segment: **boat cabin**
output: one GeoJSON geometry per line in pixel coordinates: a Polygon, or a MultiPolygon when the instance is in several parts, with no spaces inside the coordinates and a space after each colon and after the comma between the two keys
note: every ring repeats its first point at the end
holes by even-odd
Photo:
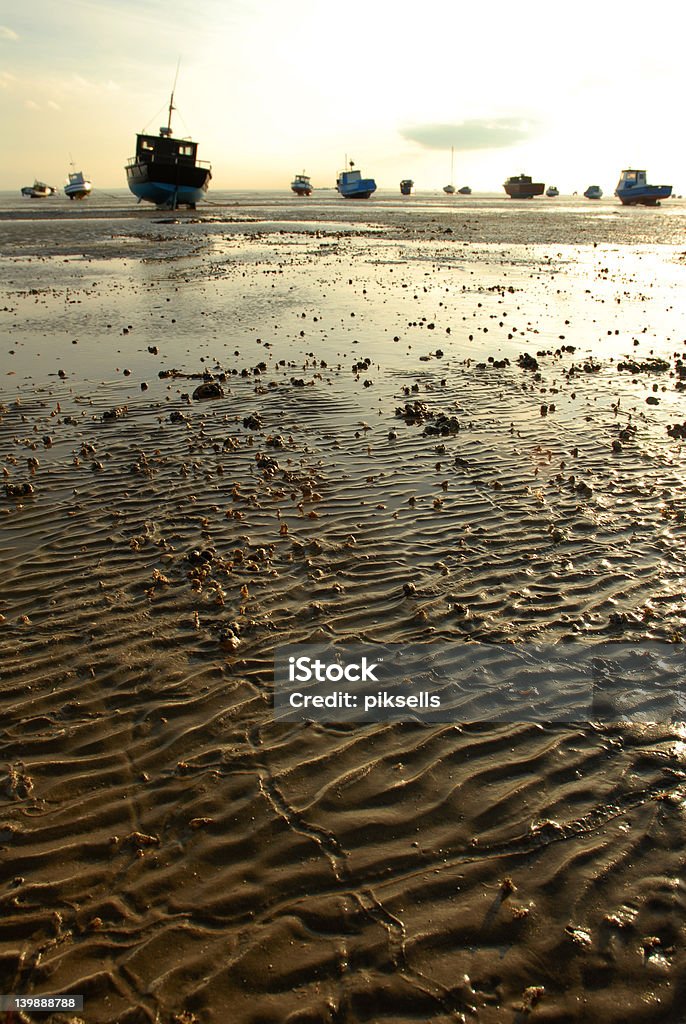
{"type": "Polygon", "coordinates": [[[348,171],[341,171],[339,177],[340,181],[348,185],[361,181],[361,171],[358,169],[352,169],[348,171]]]}
{"type": "Polygon", "coordinates": [[[646,170],[638,170],[628,169],[622,171],[619,182],[617,187],[627,188],[642,187],[646,186],[647,182],[646,170]]]}
{"type": "Polygon", "coordinates": [[[197,144],[189,140],[172,138],[169,128],[160,128],[160,136],[137,134],[136,161],[140,163],[149,163],[153,162],[181,164],[192,166],[196,163],[197,144]]]}

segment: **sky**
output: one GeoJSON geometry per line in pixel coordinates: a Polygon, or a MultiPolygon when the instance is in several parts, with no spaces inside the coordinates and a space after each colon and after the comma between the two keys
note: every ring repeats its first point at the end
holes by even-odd
{"type": "Polygon", "coordinates": [[[347,5],[339,0],[34,0],[0,6],[0,189],[18,189],[38,178],[61,186],[72,159],[92,177],[95,189],[126,187],[124,165],[135,149],[135,132],[157,131],[164,122],[177,64],[180,60],[172,126],[177,137],[189,136],[199,143],[198,158],[213,163],[212,189],[287,189],[295,172],[307,171],[315,187],[331,187],[347,156],[381,188],[397,188],[400,178],[413,177],[417,189],[439,189],[451,180],[451,146],[454,150],[453,184],[501,193],[505,177],[524,172],[569,194],[596,183],[611,194],[623,167],[647,168],[650,183],[672,184],[677,192],[686,192],[686,134],[684,130],[686,5],[669,0],[655,6],[653,23],[644,4],[607,2],[563,4],[533,0],[375,0],[347,5]]]}

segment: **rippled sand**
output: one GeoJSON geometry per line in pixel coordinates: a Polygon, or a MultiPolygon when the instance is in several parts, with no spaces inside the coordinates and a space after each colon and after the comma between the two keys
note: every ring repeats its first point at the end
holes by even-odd
{"type": "Polygon", "coordinates": [[[686,419],[681,381],[684,263],[678,246],[637,220],[645,240],[553,244],[533,211],[480,213],[479,239],[446,236],[440,203],[422,220],[369,206],[366,223],[337,225],[327,204],[297,207],[302,226],[241,205],[242,226],[202,217],[72,218],[66,235],[56,218],[11,224],[12,254],[2,261],[2,491],[0,495],[0,664],[2,721],[0,990],[8,993],[84,993],[83,1021],[259,1024],[592,1022],[681,1021],[686,993],[684,861],[685,732],[680,724],[285,725],[273,723],[271,704],[273,650],[284,644],[324,639],[392,642],[681,640],[686,621],[683,443],[666,429],[686,419]],[[460,420],[460,432],[437,438],[396,412],[415,401],[460,420]],[[205,373],[220,381],[224,397],[202,402],[191,397],[205,373]],[[508,236],[514,216],[530,241],[508,236]]]}

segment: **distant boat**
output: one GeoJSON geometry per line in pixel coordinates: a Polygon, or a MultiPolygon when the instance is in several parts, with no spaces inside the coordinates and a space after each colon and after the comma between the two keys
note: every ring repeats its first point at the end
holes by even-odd
{"type": "Polygon", "coordinates": [[[309,196],[312,191],[310,177],[303,172],[302,174],[296,174],[291,184],[291,190],[299,196],[309,196]]]}
{"type": "Polygon", "coordinates": [[[183,204],[193,210],[206,193],[212,176],[210,164],[197,161],[197,144],[189,139],[179,139],[172,136],[171,123],[174,95],[174,88],[171,95],[167,125],[160,128],[159,135],[137,134],[136,154],[125,167],[129,189],[140,201],[146,201],[172,210],[183,204]]]}
{"type": "Polygon", "coordinates": [[[403,179],[400,183],[400,190],[401,194],[405,195],[409,195],[413,193],[414,187],[414,181],[410,179],[403,179]]]}
{"type": "Polygon", "coordinates": [[[83,172],[72,170],[68,175],[68,181],[64,187],[64,191],[70,200],[77,199],[83,199],[89,196],[92,190],[92,184],[90,180],[84,176],[83,172]]]}
{"type": "Polygon", "coordinates": [[[597,185],[590,185],[583,194],[585,198],[589,199],[598,200],[602,197],[603,193],[601,188],[597,185]]]}
{"type": "Polygon", "coordinates": [[[458,190],[458,194],[463,195],[471,195],[472,191],[471,187],[467,186],[464,186],[459,189],[458,190]]]}
{"type": "Polygon", "coordinates": [[[622,171],[614,194],[626,205],[656,205],[659,201],[670,197],[672,192],[672,185],[653,186],[646,183],[646,170],[627,169],[622,171]]]}
{"type": "Polygon", "coordinates": [[[555,197],[559,196],[559,191],[556,186],[552,185],[547,188],[546,193],[546,197],[555,197]]]}
{"type": "Polygon", "coordinates": [[[521,174],[507,179],[503,186],[507,194],[512,198],[530,198],[543,194],[545,187],[544,183],[533,183],[531,177],[521,174]]]}
{"type": "Polygon", "coordinates": [[[454,175],[454,147],[451,147],[451,165],[450,184],[444,186],[443,191],[447,194],[451,195],[455,193],[456,190],[453,183],[454,175]]]}
{"type": "Polygon", "coordinates": [[[364,199],[369,198],[376,189],[376,183],[374,179],[368,178],[362,179],[360,170],[354,170],[354,161],[349,162],[350,169],[339,172],[336,183],[337,190],[343,198],[355,198],[364,199]]]}
{"type": "Polygon", "coordinates": [[[50,186],[41,181],[35,180],[33,186],[26,186],[21,188],[21,194],[26,197],[35,198],[45,198],[56,194],[57,190],[56,187],[50,186]]]}

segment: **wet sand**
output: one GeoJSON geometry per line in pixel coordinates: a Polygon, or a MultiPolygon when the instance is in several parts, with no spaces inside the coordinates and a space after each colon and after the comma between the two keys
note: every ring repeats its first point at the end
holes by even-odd
{"type": "Polygon", "coordinates": [[[284,644],[324,640],[385,642],[682,641],[686,620],[684,528],[683,377],[684,209],[624,212],[476,205],[463,217],[442,202],[412,216],[398,204],[261,206],[257,198],[230,210],[174,215],[5,217],[7,232],[0,311],[2,329],[0,663],[2,721],[0,990],[7,993],[84,993],[85,1011],[42,1021],[308,1024],[374,1022],[681,1021],[686,991],[684,859],[685,729],[681,724],[288,725],[272,721],[273,652],[284,644]],[[423,431],[441,413],[459,420],[460,430],[438,437],[423,431]],[[211,377],[224,394],[208,401],[191,397],[211,377]],[[423,402],[418,420],[397,412],[423,402]]]}

